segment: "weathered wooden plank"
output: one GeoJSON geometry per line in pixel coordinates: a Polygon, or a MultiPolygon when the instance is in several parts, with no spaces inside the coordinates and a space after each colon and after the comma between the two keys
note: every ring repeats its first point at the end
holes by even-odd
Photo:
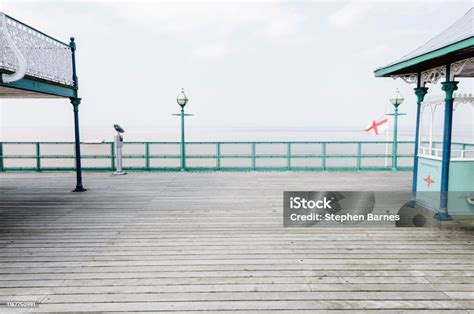
{"type": "MultiPolygon", "coordinates": [[[[432,291],[448,293],[466,292],[472,293],[474,284],[416,284],[382,283],[373,284],[369,283],[339,283],[335,284],[321,283],[311,286],[309,290],[301,285],[277,280],[279,278],[270,278],[263,280],[266,284],[255,280],[241,280],[237,279],[231,281],[227,280],[178,280],[173,282],[162,278],[154,281],[148,280],[141,284],[139,280],[106,280],[102,282],[98,280],[81,280],[73,282],[68,282],[60,286],[51,286],[41,285],[42,281],[31,281],[33,286],[25,286],[19,287],[11,286],[0,288],[0,295],[6,296],[27,295],[72,294],[79,294],[138,293],[197,293],[206,292],[210,293],[219,292],[282,292],[293,292],[314,291],[328,292],[332,291],[350,293],[355,291],[376,292],[386,291],[391,292],[423,292],[432,291]]],[[[463,293],[456,297],[462,299],[463,293]]]]}
{"type": "Polygon", "coordinates": [[[474,308],[474,301],[456,300],[411,300],[407,301],[403,300],[363,300],[345,300],[289,301],[249,301],[204,301],[182,302],[150,302],[128,303],[124,302],[92,303],[77,303],[41,304],[40,311],[59,312],[63,310],[67,307],[68,311],[129,311],[194,311],[257,310],[265,311],[274,310],[325,310],[329,309],[358,310],[398,310],[402,309],[411,310],[423,309],[442,310],[470,309],[474,308]]]}
{"type": "MultiPolygon", "coordinates": [[[[300,300],[387,300],[449,300],[450,298],[445,294],[441,292],[431,292],[427,291],[421,292],[380,292],[376,291],[366,292],[360,292],[354,291],[350,293],[342,292],[303,292],[305,291],[293,292],[288,291],[282,292],[266,292],[253,291],[251,292],[235,292],[229,293],[225,292],[201,293],[181,293],[177,292],[169,293],[136,293],[132,294],[128,293],[104,294],[97,293],[91,294],[76,294],[52,295],[47,297],[43,300],[43,304],[54,303],[91,303],[122,302],[182,302],[205,301],[263,301],[300,300]]],[[[5,296],[0,296],[0,301],[4,301],[9,298],[5,296]]]]}

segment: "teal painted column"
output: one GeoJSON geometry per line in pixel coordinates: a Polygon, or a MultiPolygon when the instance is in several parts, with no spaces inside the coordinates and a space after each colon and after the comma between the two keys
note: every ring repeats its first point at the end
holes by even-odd
{"type": "Polygon", "coordinates": [[[421,111],[421,105],[427,92],[428,92],[428,88],[424,87],[420,87],[421,83],[420,81],[421,79],[419,74],[418,79],[418,87],[414,89],[415,93],[417,97],[417,102],[416,125],[415,135],[414,152],[413,171],[412,184],[412,199],[415,200],[416,198],[417,183],[418,167],[418,161],[419,141],[420,133],[421,111]]]}
{"type": "Polygon", "coordinates": [[[82,180],[82,171],[81,162],[80,141],[79,122],[79,118],[78,113],[81,100],[80,98],[70,98],[71,104],[73,105],[74,117],[75,151],[75,155],[76,177],[76,188],[72,192],[82,192],[87,190],[83,187],[82,180]]]}
{"type": "Polygon", "coordinates": [[[75,151],[76,179],[76,186],[73,192],[82,192],[86,191],[82,183],[82,172],[81,161],[80,142],[79,119],[78,111],[79,109],[79,105],[81,102],[81,98],[78,97],[78,80],[76,68],[76,63],[75,56],[76,46],[75,39],[71,36],[69,46],[71,50],[72,66],[72,77],[74,89],[74,97],[70,97],[70,101],[73,106],[74,117],[75,151]]]}
{"type": "Polygon", "coordinates": [[[457,85],[458,81],[449,81],[450,75],[450,70],[449,72],[450,64],[447,67],[447,81],[442,83],[442,89],[445,93],[445,105],[444,120],[443,143],[443,148],[441,172],[441,186],[440,205],[439,212],[434,216],[439,220],[452,220],[448,212],[447,203],[448,205],[448,189],[449,167],[451,152],[452,130],[453,107],[454,99],[453,97],[454,91],[458,89],[457,85]]]}
{"type": "Polygon", "coordinates": [[[182,106],[181,111],[181,167],[180,171],[186,171],[185,149],[185,135],[184,116],[184,109],[182,106]]]}

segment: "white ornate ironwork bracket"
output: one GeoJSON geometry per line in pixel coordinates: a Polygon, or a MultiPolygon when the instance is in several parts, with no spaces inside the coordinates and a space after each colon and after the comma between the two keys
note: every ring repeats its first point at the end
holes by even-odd
{"type": "Polygon", "coordinates": [[[17,67],[14,73],[10,74],[2,74],[2,82],[7,83],[14,82],[20,80],[25,76],[27,69],[27,63],[25,58],[21,52],[16,45],[9,32],[7,26],[7,19],[4,13],[0,13],[1,22],[3,35],[8,45],[12,51],[17,61],[17,67]]]}
{"type": "Polygon", "coordinates": [[[406,82],[408,84],[416,84],[418,79],[418,77],[417,73],[408,73],[410,74],[394,75],[390,76],[394,79],[398,79],[399,78],[406,82]]]}
{"type": "Polygon", "coordinates": [[[456,63],[451,64],[450,73],[450,80],[453,81],[455,77],[455,76],[459,75],[467,64],[474,63],[474,57],[470,57],[472,58],[469,58],[455,62],[456,63]]]}
{"type": "MultiPolygon", "coordinates": [[[[436,84],[440,79],[446,76],[446,66],[441,66],[434,68],[421,72],[421,87],[428,83],[432,84],[436,84]]],[[[462,73],[463,70],[467,64],[474,63],[474,56],[451,64],[450,69],[450,80],[453,81],[455,77],[462,73]]],[[[408,84],[416,84],[418,81],[418,77],[417,73],[409,73],[405,74],[395,75],[390,76],[394,79],[400,78],[408,84]]]]}
{"type": "MultiPolygon", "coordinates": [[[[446,66],[442,66],[434,68],[421,72],[421,82],[420,86],[424,86],[428,83],[432,84],[436,84],[441,78],[445,77],[446,73],[446,66]]],[[[400,78],[404,81],[409,84],[416,84],[418,81],[418,73],[408,73],[406,74],[396,75],[390,76],[394,79],[400,78]]]]}
{"type": "MultiPolygon", "coordinates": [[[[428,83],[432,84],[436,84],[440,79],[446,75],[446,66],[441,66],[421,72],[421,82],[420,86],[424,86],[428,83]]],[[[394,79],[400,78],[408,84],[416,84],[418,81],[418,73],[408,73],[406,74],[396,75],[390,76],[394,79]]]]}
{"type": "Polygon", "coordinates": [[[434,68],[421,72],[421,77],[422,85],[427,84],[425,83],[435,84],[442,78],[446,76],[446,66],[442,66],[434,68]]]}

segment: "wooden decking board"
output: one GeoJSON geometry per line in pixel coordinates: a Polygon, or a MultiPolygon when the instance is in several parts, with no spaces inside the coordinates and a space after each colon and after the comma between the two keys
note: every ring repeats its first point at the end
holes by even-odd
{"type": "MultiPolygon", "coordinates": [[[[72,294],[92,294],[96,293],[103,294],[128,293],[130,294],[143,293],[173,293],[177,292],[184,293],[191,292],[195,293],[202,292],[212,293],[221,292],[252,292],[256,291],[263,292],[282,292],[282,286],[284,292],[296,292],[300,291],[327,292],[336,291],[348,293],[357,292],[425,292],[430,291],[443,292],[447,294],[459,292],[473,292],[474,284],[416,284],[378,283],[374,284],[368,283],[355,284],[349,283],[339,284],[341,283],[330,284],[324,283],[313,285],[309,288],[298,284],[286,283],[282,285],[272,283],[270,279],[267,283],[260,283],[249,280],[242,284],[219,282],[204,284],[186,282],[172,283],[160,285],[161,281],[157,282],[152,285],[140,284],[140,282],[124,281],[107,281],[102,283],[87,281],[82,281],[76,282],[77,286],[69,286],[65,285],[57,286],[11,287],[0,288],[0,295],[5,296],[17,295],[72,294]],[[92,285],[93,283],[102,285],[92,285]],[[83,286],[79,284],[88,285],[83,286]]],[[[471,297],[467,297],[464,299],[471,299],[471,297]]]]}
{"type": "Polygon", "coordinates": [[[213,312],[218,313],[345,313],[366,312],[395,313],[416,311],[420,313],[468,313],[474,309],[474,233],[468,230],[450,229],[398,229],[381,227],[319,228],[282,228],[282,191],[287,190],[341,190],[406,191],[411,183],[410,172],[237,172],[166,173],[133,173],[120,177],[104,173],[85,173],[86,193],[71,193],[74,173],[24,173],[0,174],[0,301],[19,300],[42,302],[35,311],[122,311],[177,313],[213,312]]]}
{"type": "MultiPolygon", "coordinates": [[[[402,312],[399,310],[272,310],[271,313],[274,314],[362,314],[370,313],[389,314],[399,314],[402,312]]],[[[439,311],[435,310],[418,310],[414,311],[403,311],[403,313],[431,314],[472,314],[474,311],[458,310],[443,310],[439,311]]],[[[236,311],[221,311],[171,311],[173,312],[165,311],[159,311],[160,314],[178,314],[201,313],[206,312],[224,314],[235,314],[236,311]]],[[[237,312],[240,314],[257,314],[268,313],[268,311],[263,311],[243,310],[237,312]]],[[[134,311],[135,314],[142,313],[149,313],[154,311],[134,311]]],[[[124,313],[122,312],[118,312],[110,311],[109,314],[116,313],[124,313]]]]}
{"type": "MultiPolygon", "coordinates": [[[[46,297],[45,302],[54,303],[94,303],[117,302],[175,302],[198,301],[238,301],[253,300],[259,301],[300,300],[365,300],[369,299],[376,300],[447,300],[452,299],[444,293],[439,291],[407,292],[381,292],[377,291],[365,292],[352,291],[352,293],[331,291],[333,292],[283,291],[275,292],[271,291],[229,292],[191,292],[181,293],[177,291],[172,292],[156,293],[130,293],[102,294],[98,293],[90,294],[58,294],[46,297]]],[[[474,299],[474,297],[465,292],[461,294],[455,295],[463,298],[454,298],[464,300],[469,299],[474,299]]],[[[0,301],[4,301],[5,297],[0,295],[0,301]]]]}

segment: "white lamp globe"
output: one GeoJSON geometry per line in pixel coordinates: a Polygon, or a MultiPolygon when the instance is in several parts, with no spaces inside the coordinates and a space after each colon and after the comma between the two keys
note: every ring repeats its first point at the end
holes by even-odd
{"type": "Polygon", "coordinates": [[[403,96],[398,89],[397,89],[393,95],[391,96],[390,101],[393,106],[397,107],[404,101],[404,97],[403,96]]]}
{"type": "Polygon", "coordinates": [[[183,107],[187,104],[188,100],[188,99],[185,94],[184,89],[183,88],[179,94],[178,93],[177,99],[177,103],[182,107],[183,107]]]}

